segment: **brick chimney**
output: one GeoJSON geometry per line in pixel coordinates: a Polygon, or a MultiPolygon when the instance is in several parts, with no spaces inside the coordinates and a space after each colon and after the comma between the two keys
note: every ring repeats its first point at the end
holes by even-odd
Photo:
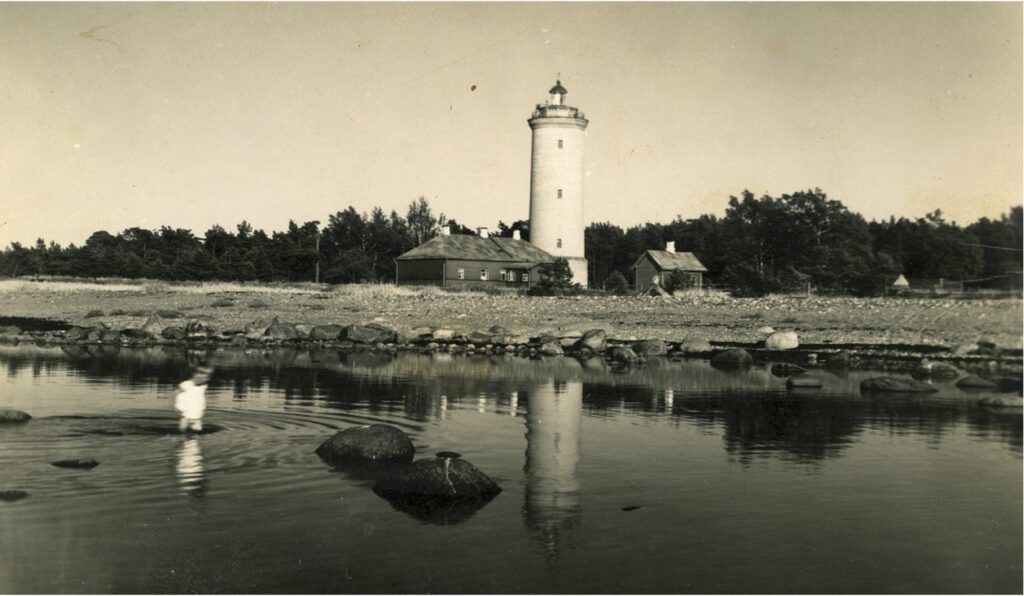
{"type": "Polygon", "coordinates": [[[666,252],[675,253],[675,242],[673,241],[667,241],[666,244],[666,249],[665,247],[666,252]]]}
{"type": "Polygon", "coordinates": [[[486,227],[481,227],[477,228],[478,235],[482,238],[488,238],[489,236],[489,229],[486,227]]]}

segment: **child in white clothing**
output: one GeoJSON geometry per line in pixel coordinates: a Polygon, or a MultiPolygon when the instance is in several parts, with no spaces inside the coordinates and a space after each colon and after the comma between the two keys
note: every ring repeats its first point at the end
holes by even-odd
{"type": "Polygon", "coordinates": [[[175,408],[180,412],[182,417],[179,422],[179,431],[184,432],[189,430],[197,432],[202,431],[202,419],[206,406],[205,390],[213,371],[212,367],[200,366],[194,372],[192,378],[179,384],[179,390],[175,399],[175,408]]]}

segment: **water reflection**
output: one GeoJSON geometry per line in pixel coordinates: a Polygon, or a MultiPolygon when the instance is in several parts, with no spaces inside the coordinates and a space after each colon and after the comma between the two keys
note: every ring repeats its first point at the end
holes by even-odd
{"type": "Polygon", "coordinates": [[[527,398],[526,437],[527,442],[525,471],[526,475],[525,503],[523,510],[525,524],[541,543],[549,560],[556,558],[570,530],[579,523],[581,517],[580,488],[577,471],[583,398],[583,385],[580,381],[549,380],[531,387],[527,398]]]}
{"type": "Polygon", "coordinates": [[[193,497],[202,497],[205,492],[206,484],[204,469],[203,457],[198,437],[191,435],[184,440],[177,453],[176,472],[179,490],[183,493],[193,497]]]}

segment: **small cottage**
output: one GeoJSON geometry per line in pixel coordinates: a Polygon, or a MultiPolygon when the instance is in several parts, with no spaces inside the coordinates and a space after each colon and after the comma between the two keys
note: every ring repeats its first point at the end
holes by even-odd
{"type": "Polygon", "coordinates": [[[555,257],[532,244],[520,239],[517,230],[512,238],[490,236],[486,228],[479,229],[478,235],[450,234],[448,228],[442,228],[442,233],[396,258],[396,285],[435,285],[445,287],[528,289],[539,281],[539,265],[555,261],[555,257]]]}
{"type": "Polygon", "coordinates": [[[702,288],[703,283],[702,274],[708,271],[692,252],[675,252],[675,241],[668,241],[665,250],[647,250],[641,255],[632,268],[634,272],[634,286],[637,291],[648,291],[653,284],[663,288],[670,277],[677,271],[683,272],[686,280],[685,288],[702,288]]]}

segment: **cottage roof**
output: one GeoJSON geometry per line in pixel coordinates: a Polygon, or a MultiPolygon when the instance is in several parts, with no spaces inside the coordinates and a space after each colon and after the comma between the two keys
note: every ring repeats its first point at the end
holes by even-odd
{"type": "Polygon", "coordinates": [[[454,234],[436,236],[396,258],[397,260],[436,259],[457,259],[486,261],[517,262],[532,264],[553,262],[555,258],[545,251],[526,241],[501,237],[483,237],[475,235],[454,234]]]}
{"type": "Polygon", "coordinates": [[[644,258],[649,258],[658,270],[663,271],[672,271],[679,270],[693,272],[707,272],[706,268],[697,258],[692,252],[672,252],[660,250],[647,250],[638,259],[632,268],[636,268],[644,258]]]}
{"type": "Polygon", "coordinates": [[[906,277],[902,274],[893,282],[893,287],[905,288],[909,288],[910,286],[909,282],[906,277]]]}

